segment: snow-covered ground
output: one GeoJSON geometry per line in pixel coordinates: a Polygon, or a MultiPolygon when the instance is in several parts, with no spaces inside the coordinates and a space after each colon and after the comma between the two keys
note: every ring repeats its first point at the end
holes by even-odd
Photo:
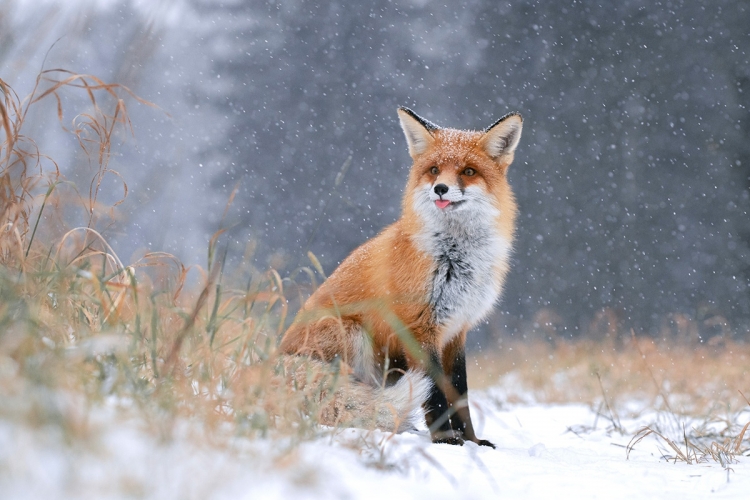
{"type": "Polygon", "coordinates": [[[538,499],[747,498],[750,493],[750,459],[742,457],[728,469],[712,461],[700,464],[668,463],[662,458],[664,447],[650,437],[640,442],[627,459],[625,447],[641,424],[655,420],[655,414],[620,421],[627,433],[614,432],[611,421],[584,405],[527,404],[496,407],[496,392],[475,392],[473,409],[480,436],[496,443],[497,450],[470,444],[461,447],[431,444],[425,432],[397,435],[349,429],[295,446],[283,440],[233,440],[229,446],[212,444],[194,435],[195,424],[182,424],[166,440],[154,435],[154,422],[149,427],[136,418],[121,419],[115,410],[96,410],[88,423],[91,437],[86,443],[67,444],[61,434],[0,421],[0,499],[122,498],[181,499],[350,498],[499,498],[538,499]]]}

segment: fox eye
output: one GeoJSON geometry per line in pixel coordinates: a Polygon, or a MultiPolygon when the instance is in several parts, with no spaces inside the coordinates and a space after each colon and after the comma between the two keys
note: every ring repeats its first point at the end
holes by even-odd
{"type": "Polygon", "coordinates": [[[475,175],[476,171],[472,168],[466,168],[463,172],[463,174],[467,176],[471,176],[475,175]]]}
{"type": "Polygon", "coordinates": [[[430,173],[433,175],[437,175],[439,174],[439,170],[436,166],[432,166],[430,169],[430,173]]]}

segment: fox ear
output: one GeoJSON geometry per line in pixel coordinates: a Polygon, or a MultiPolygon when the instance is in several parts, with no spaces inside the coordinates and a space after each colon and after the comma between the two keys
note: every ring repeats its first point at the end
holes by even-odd
{"type": "Polygon", "coordinates": [[[400,123],[406,139],[410,156],[414,159],[426,151],[434,140],[432,132],[438,129],[438,126],[420,117],[410,109],[405,107],[399,107],[398,112],[400,123]]]}
{"type": "Polygon", "coordinates": [[[509,113],[496,122],[485,130],[485,134],[481,139],[481,145],[487,154],[492,158],[496,160],[505,155],[512,155],[518,144],[521,136],[523,120],[520,114],[516,113],[509,113]]]}

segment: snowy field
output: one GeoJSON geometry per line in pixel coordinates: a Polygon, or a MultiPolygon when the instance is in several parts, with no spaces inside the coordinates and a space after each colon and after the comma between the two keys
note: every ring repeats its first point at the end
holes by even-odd
{"type": "Polygon", "coordinates": [[[124,416],[125,410],[95,410],[87,421],[91,438],[84,444],[67,442],[58,434],[0,422],[0,499],[120,498],[175,499],[352,498],[510,498],[529,499],[572,498],[632,499],[649,498],[747,498],[750,490],[750,461],[744,457],[726,468],[713,460],[691,465],[666,461],[667,447],[649,435],[626,457],[626,446],[640,427],[664,419],[663,415],[644,413],[637,418],[618,420],[622,433],[614,429],[613,420],[583,405],[497,404],[503,398],[500,388],[474,393],[474,410],[481,437],[494,441],[496,450],[471,444],[461,447],[431,444],[425,431],[397,435],[348,429],[297,445],[281,440],[231,440],[227,443],[210,443],[196,435],[197,424],[181,424],[161,438],[153,432],[161,426],[124,416]]]}

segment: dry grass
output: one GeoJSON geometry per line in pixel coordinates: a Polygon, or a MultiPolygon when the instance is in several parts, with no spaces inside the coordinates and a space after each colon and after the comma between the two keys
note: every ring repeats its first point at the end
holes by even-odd
{"type": "Polygon", "coordinates": [[[503,342],[498,350],[477,354],[468,362],[469,378],[473,387],[485,387],[495,383],[506,374],[513,373],[518,375],[523,383],[518,388],[519,398],[531,391],[537,400],[550,403],[575,401],[590,404],[602,399],[602,387],[612,401],[637,399],[647,401],[650,407],[659,408],[667,399],[672,411],[689,414],[700,414],[718,404],[733,409],[743,408],[748,404],[739,392],[750,388],[750,345],[744,343],[724,342],[720,345],[688,344],[671,344],[644,337],[627,337],[619,343],[586,339],[554,343],[510,341],[503,342]]]}
{"type": "MultiPolygon", "coordinates": [[[[691,437],[683,426],[682,441],[677,442],[650,426],[643,427],[634,435],[627,447],[627,457],[642,440],[651,435],[656,436],[664,446],[662,456],[665,460],[675,462],[679,461],[689,464],[705,463],[711,460],[720,464],[726,468],[737,461],[737,456],[746,455],[749,449],[744,443],[744,437],[750,423],[748,421],[736,435],[729,435],[729,432],[702,434],[698,432],[691,432],[691,437]]],[[[732,429],[728,425],[726,429],[732,429]]]]}
{"type": "Polygon", "coordinates": [[[3,140],[0,152],[0,200],[2,204],[0,242],[0,417],[35,426],[57,425],[70,440],[88,433],[87,411],[105,400],[138,409],[167,435],[176,419],[196,419],[212,439],[240,434],[254,436],[275,433],[302,439],[321,432],[317,422],[329,392],[342,380],[334,368],[311,367],[302,362],[280,362],[275,353],[276,342],[287,315],[286,282],[274,270],[262,273],[250,268],[232,269],[233,282],[225,282],[218,232],[209,243],[209,266],[187,268],[168,253],[150,253],[128,266],[121,261],[96,227],[115,208],[98,202],[101,179],[106,175],[120,176],[107,167],[114,137],[123,129],[129,131],[125,98],[143,103],[126,88],[88,76],[55,70],[42,72],[31,95],[21,100],[2,80],[3,99],[0,105],[3,140]],[[65,92],[80,92],[88,98],[88,110],[78,114],[67,128],[94,167],[87,196],[71,197],[60,188],[69,186],[57,164],[41,152],[33,140],[24,134],[24,121],[30,107],[52,102],[63,125],[65,92]],[[85,215],[77,228],[65,216],[71,200],[76,200],[85,215]],[[192,291],[185,288],[187,274],[196,273],[198,285],[192,291]]]}

